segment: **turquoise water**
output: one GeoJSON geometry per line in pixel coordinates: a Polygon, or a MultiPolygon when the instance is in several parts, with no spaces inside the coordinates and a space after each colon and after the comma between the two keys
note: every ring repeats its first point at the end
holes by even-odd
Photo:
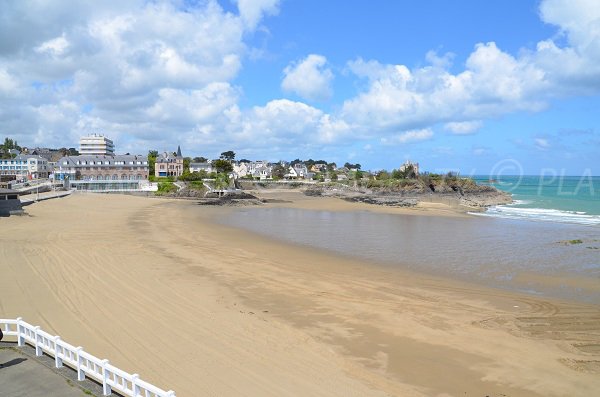
{"type": "Polygon", "coordinates": [[[492,207],[482,215],[514,219],[525,219],[594,225],[600,225],[600,176],[563,176],[546,175],[544,176],[500,176],[493,179],[486,177],[477,177],[473,178],[480,184],[489,184],[501,190],[511,193],[515,202],[510,205],[492,207]]]}

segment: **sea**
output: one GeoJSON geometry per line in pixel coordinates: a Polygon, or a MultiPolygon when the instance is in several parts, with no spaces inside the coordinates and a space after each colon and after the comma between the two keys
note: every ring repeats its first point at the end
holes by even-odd
{"type": "Polygon", "coordinates": [[[477,214],[483,216],[514,219],[520,219],[589,225],[600,225],[600,176],[566,176],[550,174],[538,176],[500,176],[492,178],[484,176],[478,176],[474,177],[478,184],[487,184],[512,194],[514,204],[494,206],[483,213],[477,214]]]}
{"type": "Polygon", "coordinates": [[[538,295],[598,304],[600,299],[600,177],[566,177],[552,181],[533,176],[523,177],[516,176],[493,179],[477,177],[479,183],[492,185],[513,194],[514,204],[493,207],[482,213],[466,218],[377,213],[369,211],[331,211],[288,208],[242,208],[221,219],[222,223],[309,249],[323,249],[344,256],[362,259],[369,263],[450,277],[495,287],[538,295]]]}

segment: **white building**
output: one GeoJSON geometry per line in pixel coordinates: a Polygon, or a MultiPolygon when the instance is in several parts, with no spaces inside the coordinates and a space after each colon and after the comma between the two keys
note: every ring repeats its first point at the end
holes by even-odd
{"type": "Polygon", "coordinates": [[[242,162],[238,162],[240,163],[233,164],[233,172],[237,178],[241,178],[245,177],[250,174],[249,167],[250,163],[242,162]]]}
{"type": "Polygon", "coordinates": [[[204,171],[209,174],[213,172],[214,170],[211,163],[209,162],[206,162],[202,163],[190,163],[189,166],[189,170],[191,173],[196,172],[204,171]]]}
{"type": "Polygon", "coordinates": [[[399,171],[401,172],[405,172],[406,171],[411,167],[412,167],[416,176],[420,175],[419,174],[419,163],[414,163],[408,160],[406,160],[406,162],[399,167],[399,171]]]}
{"type": "Polygon", "coordinates": [[[101,135],[95,134],[91,134],[80,138],[80,155],[114,155],[114,145],[112,140],[108,138],[101,135]]]}
{"type": "Polygon", "coordinates": [[[288,173],[285,174],[285,178],[288,179],[309,179],[311,178],[313,174],[309,172],[307,168],[304,164],[300,163],[298,163],[293,166],[288,167],[288,173]]]}
{"type": "Polygon", "coordinates": [[[34,155],[19,155],[12,159],[4,159],[0,160],[0,175],[10,176],[14,176],[16,181],[22,181],[43,178],[48,178],[49,172],[51,171],[48,164],[48,160],[40,156],[34,155]]]}

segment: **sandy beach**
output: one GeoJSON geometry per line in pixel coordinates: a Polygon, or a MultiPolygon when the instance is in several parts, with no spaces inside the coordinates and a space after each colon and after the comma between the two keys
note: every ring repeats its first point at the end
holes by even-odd
{"type": "MultiPolygon", "coordinates": [[[[386,268],[320,251],[278,242],[241,230],[217,224],[212,220],[237,209],[199,206],[192,200],[151,199],[118,195],[75,194],[70,197],[37,203],[26,207],[27,216],[0,218],[4,233],[0,243],[0,318],[21,317],[125,370],[165,389],[174,389],[179,397],[219,396],[592,396],[600,389],[600,306],[541,298],[395,269],[386,268]]],[[[366,210],[432,216],[469,216],[445,203],[425,203],[414,209],[383,208],[329,198],[304,197],[294,192],[262,193],[279,202],[266,205],[343,211],[366,210]]]]}

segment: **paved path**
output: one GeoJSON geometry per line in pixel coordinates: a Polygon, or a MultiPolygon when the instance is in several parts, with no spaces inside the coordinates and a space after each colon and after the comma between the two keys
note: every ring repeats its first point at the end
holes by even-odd
{"type": "Polygon", "coordinates": [[[96,389],[100,386],[88,381],[81,383],[74,380],[76,372],[67,368],[55,369],[51,368],[54,360],[46,356],[39,357],[32,356],[29,348],[6,347],[7,343],[0,343],[0,397],[82,397],[92,395],[102,395],[100,387],[100,394],[95,390],[93,394],[89,394],[89,389],[96,389]],[[88,389],[88,393],[83,391],[88,389]]]}
{"type": "Polygon", "coordinates": [[[35,194],[22,195],[19,197],[22,204],[26,204],[31,203],[37,201],[41,201],[56,198],[61,198],[70,195],[74,191],[71,190],[67,191],[54,191],[39,193],[39,195],[35,194]]]}

